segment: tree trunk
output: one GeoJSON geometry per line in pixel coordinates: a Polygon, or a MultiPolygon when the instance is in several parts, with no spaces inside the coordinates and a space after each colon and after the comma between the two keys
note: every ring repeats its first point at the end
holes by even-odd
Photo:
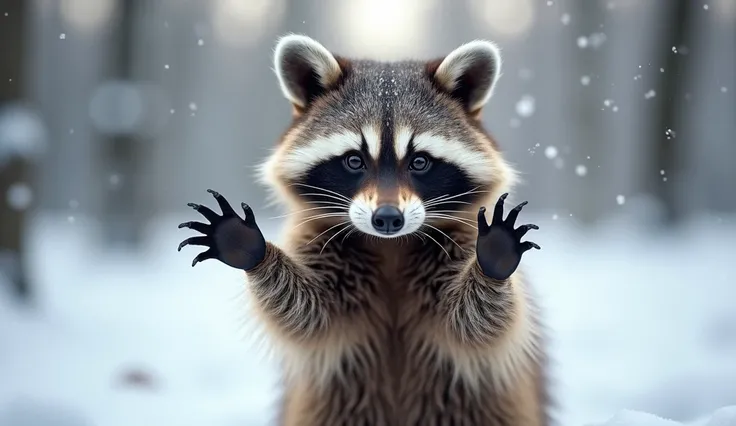
{"type": "MultiPolygon", "coordinates": [[[[103,228],[107,244],[135,248],[141,241],[146,208],[143,204],[141,175],[143,154],[143,142],[134,132],[109,136],[104,142],[106,149],[103,163],[107,166],[103,196],[103,228]]],[[[120,2],[121,13],[112,56],[114,78],[126,83],[133,83],[135,79],[136,26],[142,2],[135,0],[120,2]]]]}
{"type": "MultiPolygon", "coordinates": [[[[29,162],[24,156],[14,155],[11,148],[10,158],[0,159],[0,264],[1,272],[9,278],[16,295],[27,302],[31,296],[31,291],[25,271],[22,234],[25,223],[25,216],[28,206],[20,206],[8,200],[8,193],[12,186],[18,184],[29,185],[29,162]]],[[[21,100],[23,83],[23,51],[25,36],[26,0],[4,0],[0,13],[0,115],[12,102],[21,100]]]]}
{"type": "Polygon", "coordinates": [[[671,7],[669,25],[664,26],[665,32],[661,38],[661,42],[656,44],[656,50],[660,58],[659,62],[665,71],[660,73],[656,91],[658,104],[653,129],[653,168],[647,175],[646,181],[647,185],[664,206],[664,225],[673,225],[680,221],[684,213],[682,206],[678,205],[678,184],[683,170],[681,142],[676,139],[677,125],[682,104],[685,100],[689,59],[683,49],[694,45],[693,18],[701,4],[687,0],[673,0],[667,4],[671,7]],[[667,181],[659,174],[664,169],[667,181]],[[673,53],[673,47],[679,51],[673,53]]]}

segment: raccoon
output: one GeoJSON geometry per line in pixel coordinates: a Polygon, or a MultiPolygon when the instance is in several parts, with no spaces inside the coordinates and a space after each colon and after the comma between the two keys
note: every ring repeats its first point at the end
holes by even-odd
{"type": "Polygon", "coordinates": [[[288,210],[284,243],[279,247],[264,239],[251,208],[242,202],[243,219],[219,192],[208,190],[221,208],[221,215],[201,204],[188,204],[211,223],[187,222],[178,226],[204,234],[184,240],[179,247],[198,245],[207,247],[191,264],[214,258],[231,267],[244,270],[255,311],[282,357],[284,390],[279,418],[280,425],[392,425],[545,426],[550,424],[544,333],[532,292],[518,267],[523,253],[539,245],[521,239],[528,231],[538,229],[535,224],[515,225],[525,201],[504,216],[504,202],[517,177],[480,121],[482,109],[491,97],[502,68],[499,49],[492,42],[477,40],[464,44],[439,60],[386,62],[350,59],[332,53],[317,41],[302,35],[289,35],[278,40],[273,61],[280,88],[293,110],[293,121],[259,171],[261,179],[288,210]]]}

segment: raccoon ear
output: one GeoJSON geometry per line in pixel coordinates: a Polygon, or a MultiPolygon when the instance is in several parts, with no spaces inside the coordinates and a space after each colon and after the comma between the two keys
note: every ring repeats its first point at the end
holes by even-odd
{"type": "Polygon", "coordinates": [[[332,88],[338,83],[343,73],[338,61],[323,45],[309,37],[301,35],[288,35],[281,38],[276,45],[274,57],[274,65],[281,89],[285,97],[297,108],[305,109],[315,97],[332,88]]]}
{"type": "Polygon", "coordinates": [[[491,96],[495,85],[500,75],[501,65],[500,49],[492,42],[481,40],[476,40],[458,47],[443,59],[432,62],[428,65],[432,77],[441,89],[460,101],[469,113],[477,113],[487,103],[491,96]]]}

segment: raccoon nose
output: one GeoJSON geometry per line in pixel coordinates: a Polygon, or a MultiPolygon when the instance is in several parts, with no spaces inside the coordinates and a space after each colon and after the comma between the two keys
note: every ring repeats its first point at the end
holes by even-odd
{"type": "Polygon", "coordinates": [[[372,224],[375,230],[383,234],[390,235],[394,234],[401,230],[404,224],[404,220],[402,212],[397,207],[390,205],[382,205],[374,213],[372,219],[372,224]]]}

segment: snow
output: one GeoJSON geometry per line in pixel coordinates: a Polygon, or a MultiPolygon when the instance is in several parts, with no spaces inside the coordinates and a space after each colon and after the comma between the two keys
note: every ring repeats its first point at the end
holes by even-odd
{"type": "Polygon", "coordinates": [[[10,184],[6,194],[6,200],[9,206],[14,209],[20,211],[25,210],[31,203],[33,199],[33,193],[28,184],[21,182],[10,184]]]}
{"type": "Polygon", "coordinates": [[[19,103],[9,102],[0,106],[0,167],[4,166],[12,157],[20,157],[30,161],[34,161],[44,154],[46,148],[47,136],[46,130],[40,117],[36,111],[19,103]]]}
{"type": "Polygon", "coordinates": [[[575,168],[575,174],[581,177],[587,175],[587,168],[586,166],[582,164],[578,164],[575,168]]]}
{"type": "Polygon", "coordinates": [[[554,159],[558,154],[558,149],[554,146],[547,146],[544,152],[545,156],[549,159],[554,159]]]}
{"type": "Polygon", "coordinates": [[[522,117],[527,118],[533,115],[535,111],[535,98],[530,95],[524,95],[516,104],[515,108],[518,115],[522,117]]]}
{"type": "MultiPolygon", "coordinates": [[[[63,217],[36,217],[28,230],[29,263],[37,297],[34,309],[20,308],[0,292],[0,426],[139,426],[155,424],[183,426],[252,426],[272,424],[279,396],[277,369],[258,327],[246,313],[242,273],[211,261],[189,268],[195,246],[177,253],[176,246],[186,234],[175,227],[192,216],[165,217],[149,225],[149,236],[140,253],[111,252],[95,244],[99,229],[89,217],[77,216],[73,226],[63,217]]],[[[585,232],[566,214],[525,212],[525,220],[541,227],[532,237],[544,249],[525,257],[525,267],[536,288],[550,333],[554,394],[558,400],[561,426],[624,425],[660,425],[727,426],[736,425],[736,407],[724,408],[736,403],[736,316],[732,242],[736,237],[736,218],[703,217],[669,233],[654,233],[648,220],[653,214],[634,196],[611,217],[585,232]]],[[[278,221],[261,220],[266,237],[276,236],[278,221]]]]}

